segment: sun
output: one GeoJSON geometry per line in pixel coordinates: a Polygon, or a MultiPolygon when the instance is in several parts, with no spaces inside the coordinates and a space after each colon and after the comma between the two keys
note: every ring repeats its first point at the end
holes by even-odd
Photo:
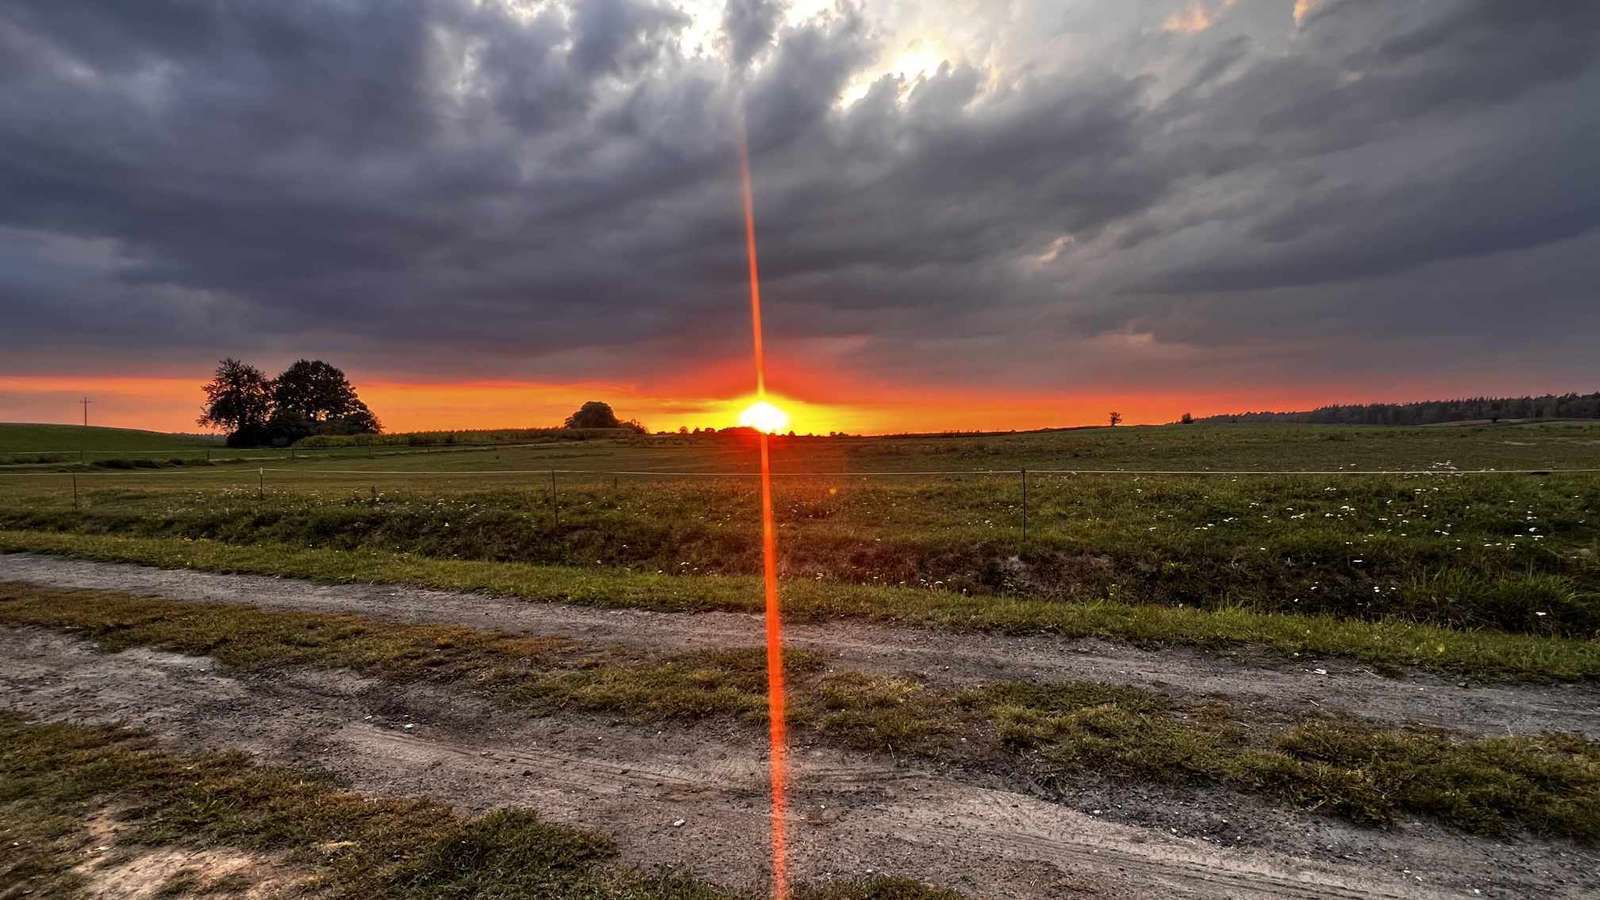
{"type": "Polygon", "coordinates": [[[759,401],[744,409],[739,418],[739,425],[770,434],[782,432],[788,428],[790,421],[789,416],[781,409],[766,401],[759,401]]]}

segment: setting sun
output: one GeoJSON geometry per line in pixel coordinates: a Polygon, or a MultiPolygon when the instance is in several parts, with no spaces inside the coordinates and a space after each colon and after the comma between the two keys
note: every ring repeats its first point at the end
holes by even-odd
{"type": "Polygon", "coordinates": [[[789,416],[782,410],[767,401],[758,401],[745,409],[740,415],[739,422],[740,426],[749,427],[770,434],[785,431],[789,426],[789,416]]]}

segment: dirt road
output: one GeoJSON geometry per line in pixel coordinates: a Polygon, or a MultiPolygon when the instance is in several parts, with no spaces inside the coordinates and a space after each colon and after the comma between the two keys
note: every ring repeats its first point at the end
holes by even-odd
{"type": "MultiPolygon", "coordinates": [[[[838,654],[841,667],[870,671],[909,672],[935,682],[971,682],[1001,679],[1081,679],[1222,697],[1256,708],[1297,717],[1310,710],[1350,713],[1386,723],[1436,726],[1477,733],[1573,732],[1600,740],[1600,688],[1592,685],[1469,685],[1423,672],[1392,679],[1344,659],[1209,655],[1181,648],[1147,650],[1092,640],[949,633],[926,629],[848,623],[786,626],[789,645],[838,654]]],[[[458,623],[475,627],[663,649],[755,646],[763,639],[757,617],[725,613],[685,614],[603,609],[392,585],[328,585],[290,579],[171,570],[22,554],[0,554],[0,580],[155,595],[178,600],[246,603],[264,608],[353,613],[408,622],[458,623]]]]}
{"type": "MultiPolygon", "coordinates": [[[[504,805],[531,805],[555,819],[597,827],[616,836],[626,860],[640,866],[671,865],[734,884],[757,884],[765,868],[765,762],[759,750],[698,731],[644,729],[596,720],[516,719],[460,694],[388,685],[338,673],[302,672],[291,677],[243,678],[220,672],[208,660],[144,651],[102,654],[83,641],[32,629],[0,629],[0,706],[38,718],[127,723],[150,730],[179,747],[243,748],[265,761],[312,765],[330,770],[363,792],[434,796],[474,812],[504,805]]],[[[1580,896],[1597,888],[1595,855],[1540,844],[1516,845],[1462,838],[1420,825],[1385,834],[1267,809],[1237,809],[1280,830],[1291,850],[1219,846],[1163,828],[1120,824],[1065,806],[862,757],[803,747],[794,757],[792,846],[796,875],[807,878],[854,876],[877,870],[917,877],[984,897],[1324,897],[1547,896],[1580,896]]]]}
{"type": "MultiPolygon", "coordinates": [[[[436,797],[470,812],[526,804],[557,820],[598,828],[614,836],[628,862],[645,867],[669,865],[734,885],[759,885],[767,864],[765,752],[741,734],[700,727],[646,728],[604,717],[525,718],[491,706],[464,688],[398,686],[341,673],[301,671],[266,678],[221,671],[210,660],[138,650],[108,655],[75,638],[33,629],[0,629],[0,707],[44,719],[125,723],[148,729],[176,747],[242,748],[264,760],[327,768],[360,791],[436,797]]],[[[1470,838],[1427,823],[1405,822],[1386,833],[1229,794],[1109,784],[1087,786],[1064,803],[1045,800],[966,773],[930,771],[888,759],[799,745],[792,756],[793,868],[800,878],[851,877],[881,870],[955,888],[976,897],[1280,897],[1591,896],[1600,891],[1600,853],[1560,843],[1470,838]]],[[[837,652],[848,666],[902,671],[961,682],[996,677],[1078,677],[1228,694],[1235,702],[1291,705],[1311,698],[1403,722],[1463,714],[1478,731],[1503,730],[1514,713],[1518,729],[1552,727],[1595,732],[1592,688],[1460,687],[1429,677],[1393,680],[1321,660],[1302,665],[1330,668],[1327,677],[1279,666],[1063,641],[965,636],[851,625],[795,628],[796,643],[837,652]]],[[[0,579],[286,608],[348,611],[409,621],[450,621],[505,630],[670,647],[754,644],[757,624],[747,617],[614,612],[387,586],[323,586],[282,579],[229,576],[21,556],[0,556],[0,579]]]]}

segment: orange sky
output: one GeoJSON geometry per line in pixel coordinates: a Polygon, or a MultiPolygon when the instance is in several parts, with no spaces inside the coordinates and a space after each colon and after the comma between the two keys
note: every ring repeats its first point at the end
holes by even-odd
{"type": "MultiPolygon", "coordinates": [[[[1369,399],[1419,399],[1411,397],[1368,398],[1301,388],[1238,393],[1152,393],[1115,395],[1085,391],[1047,394],[948,389],[883,389],[853,392],[851,403],[807,402],[774,391],[774,401],[790,414],[793,429],[801,433],[849,432],[863,434],[952,430],[1003,430],[1104,423],[1108,410],[1120,410],[1127,424],[1169,423],[1188,410],[1198,415],[1254,409],[1303,409],[1330,402],[1357,402],[1369,399]]],[[[592,399],[608,401],[622,418],[637,418],[653,430],[734,425],[753,395],[691,391],[692,381],[677,381],[668,391],[650,391],[638,385],[596,382],[560,384],[495,381],[449,383],[364,380],[352,377],[362,398],[374,409],[388,431],[551,426],[559,423],[582,402],[592,399]]],[[[77,401],[85,394],[91,397],[90,424],[195,432],[204,374],[191,377],[0,376],[0,421],[77,422],[81,414],[77,401]]]]}

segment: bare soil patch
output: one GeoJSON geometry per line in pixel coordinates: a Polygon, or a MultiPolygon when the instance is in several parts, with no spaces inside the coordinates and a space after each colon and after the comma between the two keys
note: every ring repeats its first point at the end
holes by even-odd
{"type": "Polygon", "coordinates": [[[142,848],[135,852],[119,851],[80,865],[73,870],[87,881],[84,894],[91,900],[152,900],[156,898],[180,896],[211,896],[235,898],[239,900],[270,900],[290,896],[304,877],[264,856],[234,851],[169,848],[142,848]]]}

